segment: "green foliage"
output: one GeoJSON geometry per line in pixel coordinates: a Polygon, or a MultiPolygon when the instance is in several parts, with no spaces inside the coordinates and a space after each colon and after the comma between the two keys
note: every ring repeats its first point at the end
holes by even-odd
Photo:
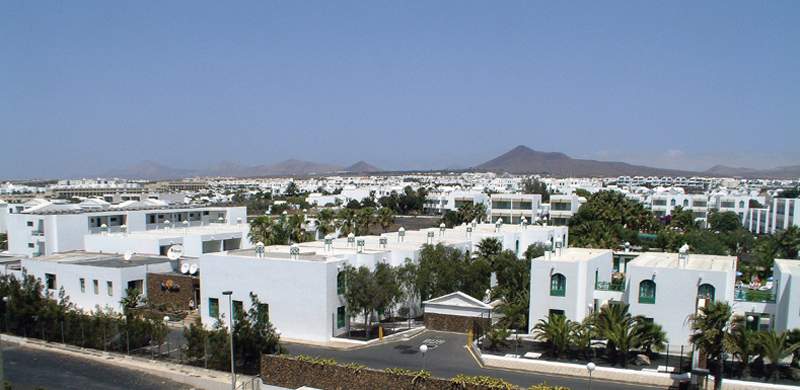
{"type": "Polygon", "coordinates": [[[638,233],[644,231],[655,231],[658,227],[658,223],[654,216],[640,203],[627,198],[621,193],[614,191],[600,191],[590,196],[587,201],[570,220],[569,224],[571,245],[581,247],[606,248],[614,248],[626,241],[633,243],[638,242],[638,233]]]}
{"type": "Polygon", "coordinates": [[[722,371],[724,346],[726,335],[726,330],[731,320],[732,314],[732,310],[729,304],[725,302],[713,302],[706,306],[699,309],[699,313],[690,317],[690,322],[693,333],[690,337],[690,342],[707,355],[710,361],[711,372],[715,375],[715,389],[720,389],[722,384],[720,374],[722,371]]]}
{"type": "Polygon", "coordinates": [[[406,186],[401,194],[393,191],[390,195],[381,198],[377,201],[382,207],[386,207],[401,215],[416,214],[422,213],[425,201],[428,191],[424,188],[420,188],[415,190],[410,186],[406,186]]]}
{"type": "Polygon", "coordinates": [[[451,382],[455,385],[461,388],[465,388],[469,385],[475,386],[479,386],[490,389],[503,390],[510,390],[517,389],[518,387],[502,379],[488,376],[470,376],[462,374],[459,374],[452,378],[451,377],[451,382]]]}
{"type": "Polygon", "coordinates": [[[350,314],[362,313],[365,321],[365,330],[368,338],[373,312],[388,309],[401,299],[403,295],[398,277],[398,270],[385,263],[378,263],[373,271],[363,266],[357,268],[347,265],[344,270],[346,281],[345,299],[350,314]]]}
{"type": "Polygon", "coordinates": [[[455,248],[438,244],[436,245],[424,245],[421,250],[414,280],[414,290],[421,300],[425,300],[457,291],[461,291],[473,297],[482,298],[489,287],[489,277],[492,269],[487,259],[481,257],[474,258],[455,248]]]}
{"type": "Polygon", "coordinates": [[[509,344],[507,339],[511,333],[505,326],[497,325],[493,327],[486,333],[484,341],[484,347],[493,350],[497,350],[501,347],[505,347],[509,344]]]}
{"type": "Polygon", "coordinates": [[[778,333],[773,330],[760,333],[760,344],[761,354],[770,364],[768,374],[768,379],[774,381],[778,379],[779,370],[782,364],[782,360],[793,355],[794,352],[800,348],[800,343],[789,344],[789,332],[784,332],[778,333]]]}
{"type": "Polygon", "coordinates": [[[523,192],[527,194],[538,194],[542,196],[542,202],[545,203],[549,202],[550,194],[545,183],[541,182],[535,178],[528,178],[522,181],[523,192]]]}
{"type": "Polygon", "coordinates": [[[523,256],[526,260],[530,261],[534,259],[539,257],[544,256],[546,249],[547,251],[547,246],[544,244],[539,243],[535,244],[532,244],[528,246],[523,254],[523,256]]]}
{"type": "Polygon", "coordinates": [[[8,235],[5,233],[0,233],[0,251],[3,251],[8,249],[8,235]]]}
{"type": "Polygon", "coordinates": [[[535,339],[544,342],[549,349],[551,356],[558,358],[564,355],[568,350],[572,343],[571,337],[573,322],[563,315],[551,314],[545,319],[540,319],[533,329],[535,335],[535,339]]]}
{"type": "Polygon", "coordinates": [[[310,363],[315,365],[326,366],[331,366],[338,365],[338,363],[335,359],[329,358],[313,357],[305,355],[299,355],[295,357],[295,359],[302,362],[310,363]]]}
{"type": "Polygon", "coordinates": [[[757,354],[760,347],[759,344],[758,331],[750,329],[746,326],[746,319],[742,317],[738,317],[733,320],[730,332],[724,336],[724,346],[725,350],[733,354],[741,363],[741,369],[740,376],[746,378],[750,378],[750,364],[751,358],[757,354]]]}
{"type": "Polygon", "coordinates": [[[783,198],[796,198],[800,197],[800,186],[796,186],[796,187],[782,191],[778,196],[778,197],[783,198]]]}
{"type": "Polygon", "coordinates": [[[381,207],[378,211],[376,217],[376,221],[381,227],[385,233],[395,222],[395,215],[393,211],[389,208],[385,207],[381,207]]]}

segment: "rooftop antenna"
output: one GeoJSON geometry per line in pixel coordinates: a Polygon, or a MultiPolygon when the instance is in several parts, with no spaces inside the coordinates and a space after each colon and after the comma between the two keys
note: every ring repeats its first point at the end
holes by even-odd
{"type": "Polygon", "coordinates": [[[405,228],[401,226],[398,231],[398,238],[399,242],[403,242],[404,240],[405,232],[405,228]]]}
{"type": "Polygon", "coordinates": [[[440,237],[443,237],[446,229],[446,225],[442,222],[439,226],[440,233],[440,237]]]}
{"type": "Polygon", "coordinates": [[[678,255],[680,262],[680,266],[684,269],[687,265],[688,261],[689,253],[688,254],[690,248],[688,244],[684,243],[679,249],[679,253],[678,255]]]}

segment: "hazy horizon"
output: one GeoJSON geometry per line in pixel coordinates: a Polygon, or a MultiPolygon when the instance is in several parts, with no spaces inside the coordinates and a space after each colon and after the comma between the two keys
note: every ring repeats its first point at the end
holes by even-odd
{"type": "Polygon", "coordinates": [[[542,151],[562,152],[572,157],[624,162],[655,167],[702,171],[716,164],[757,168],[800,164],[800,109],[799,2],[785,1],[758,3],[738,1],[646,3],[431,2],[250,2],[231,5],[211,2],[129,3],[83,2],[78,4],[11,1],[0,4],[0,49],[6,56],[0,63],[0,130],[6,148],[0,155],[0,178],[89,176],[151,160],[171,167],[199,169],[227,160],[247,165],[271,164],[291,158],[345,166],[361,160],[389,170],[463,168],[487,161],[520,144],[542,151]]]}

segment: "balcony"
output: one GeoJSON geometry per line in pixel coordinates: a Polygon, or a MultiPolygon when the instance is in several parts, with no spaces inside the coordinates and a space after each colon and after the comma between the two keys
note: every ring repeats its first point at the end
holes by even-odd
{"type": "Polygon", "coordinates": [[[742,302],[769,303],[776,303],[776,294],[772,289],[768,290],[760,290],[741,288],[735,290],[735,300],[742,302]]]}
{"type": "Polygon", "coordinates": [[[606,291],[623,292],[625,288],[625,284],[624,279],[620,281],[615,281],[611,282],[605,281],[597,281],[595,285],[595,290],[606,291]]]}
{"type": "Polygon", "coordinates": [[[655,304],[655,296],[639,296],[639,298],[638,302],[642,304],[655,304]]]}
{"type": "Polygon", "coordinates": [[[44,236],[44,231],[41,229],[36,229],[38,230],[33,230],[31,233],[32,236],[37,236],[39,237],[44,236]]]}

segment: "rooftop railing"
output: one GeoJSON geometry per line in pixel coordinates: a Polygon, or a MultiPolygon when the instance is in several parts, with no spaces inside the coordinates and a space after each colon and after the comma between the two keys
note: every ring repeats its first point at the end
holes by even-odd
{"type": "Polygon", "coordinates": [[[625,285],[624,280],[620,281],[614,281],[610,282],[606,281],[597,281],[595,284],[595,290],[604,291],[615,291],[620,292],[624,291],[625,285]]]}
{"type": "Polygon", "coordinates": [[[735,301],[749,302],[772,303],[776,303],[776,293],[772,290],[766,290],[766,291],[751,289],[737,289],[735,293],[735,301]]]}

